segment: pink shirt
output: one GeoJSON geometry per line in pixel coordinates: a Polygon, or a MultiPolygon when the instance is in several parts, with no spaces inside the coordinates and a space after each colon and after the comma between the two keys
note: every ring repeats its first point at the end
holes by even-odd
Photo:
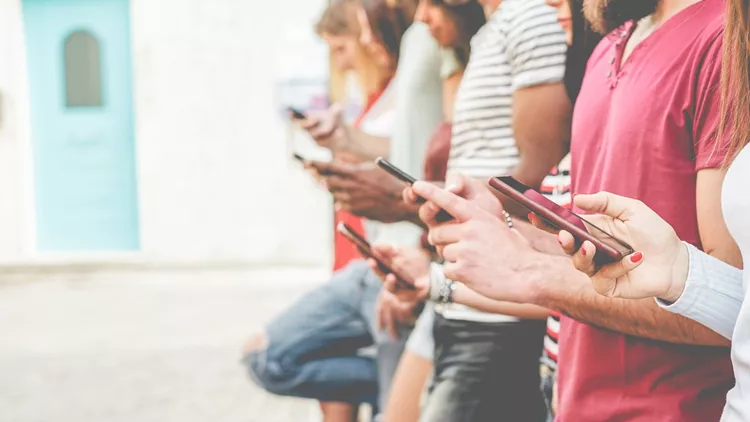
{"type": "MultiPolygon", "coordinates": [[[[722,149],[716,147],[720,95],[719,90],[724,11],[724,0],[705,0],[689,7],[673,17],[637,46],[623,65],[620,60],[626,41],[633,28],[632,22],[615,31],[602,41],[592,55],[574,113],[572,141],[572,190],[574,194],[607,191],[641,200],[668,221],[683,240],[700,247],[696,210],[696,173],[702,169],[719,167],[723,159],[722,149]]],[[[672,345],[629,336],[588,325],[563,317],[559,337],[559,386],[560,410],[557,421],[566,422],[638,421],[649,422],[710,422],[719,420],[727,391],[734,385],[728,349],[672,345]]]]}

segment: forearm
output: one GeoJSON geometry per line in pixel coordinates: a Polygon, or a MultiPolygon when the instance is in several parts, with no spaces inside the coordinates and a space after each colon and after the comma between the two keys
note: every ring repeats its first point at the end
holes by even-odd
{"type": "Polygon", "coordinates": [[[370,135],[356,128],[351,127],[347,127],[347,142],[343,145],[343,150],[354,154],[366,160],[373,160],[379,157],[388,157],[390,152],[390,140],[389,138],[370,135]]]}
{"type": "Polygon", "coordinates": [[[633,300],[607,298],[595,292],[588,277],[574,269],[568,257],[549,256],[537,265],[545,267],[544,271],[536,271],[538,278],[544,272],[543,279],[538,279],[535,283],[539,288],[535,295],[535,304],[554,310],[582,322],[629,335],[672,343],[709,346],[728,346],[729,342],[717,333],[698,323],[685,317],[660,309],[653,299],[633,300]]]}
{"type": "Polygon", "coordinates": [[[550,314],[549,310],[536,305],[515,303],[498,301],[486,297],[478,293],[464,285],[459,283],[456,287],[453,293],[453,302],[460,304],[485,312],[514,316],[523,319],[545,319],[550,314]]]}

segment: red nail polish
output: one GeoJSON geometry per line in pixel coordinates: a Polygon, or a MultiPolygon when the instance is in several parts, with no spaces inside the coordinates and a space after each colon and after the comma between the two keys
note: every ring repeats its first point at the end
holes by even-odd
{"type": "Polygon", "coordinates": [[[636,252],[636,253],[632,255],[630,259],[632,263],[637,263],[641,261],[643,257],[642,253],[640,252],[636,252]]]}

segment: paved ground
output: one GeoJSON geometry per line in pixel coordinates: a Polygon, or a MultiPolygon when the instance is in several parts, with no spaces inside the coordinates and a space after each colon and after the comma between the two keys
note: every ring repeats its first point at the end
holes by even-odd
{"type": "Polygon", "coordinates": [[[240,345],[248,334],[261,327],[265,319],[306,288],[325,279],[325,272],[305,270],[258,272],[219,271],[185,274],[159,272],[62,275],[40,277],[0,275],[0,422],[306,422],[317,419],[316,409],[310,402],[271,397],[251,386],[238,363],[240,345]]]}

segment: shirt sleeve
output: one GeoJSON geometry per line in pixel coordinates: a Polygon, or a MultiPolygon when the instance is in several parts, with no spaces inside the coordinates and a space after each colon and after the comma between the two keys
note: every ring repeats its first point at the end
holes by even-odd
{"type": "Polygon", "coordinates": [[[723,42],[721,32],[713,40],[708,47],[701,63],[695,87],[695,100],[693,122],[693,134],[696,171],[721,167],[725,159],[728,149],[728,131],[724,132],[719,140],[719,132],[721,109],[721,70],[723,42]]]}
{"type": "Polygon", "coordinates": [[[555,11],[544,3],[534,0],[520,2],[515,11],[508,11],[507,18],[500,27],[506,44],[506,53],[511,67],[512,79],[511,85],[513,91],[530,86],[562,82],[565,71],[565,59],[567,48],[564,32],[557,21],[555,11]]]}
{"type": "Polygon", "coordinates": [[[657,304],[667,310],[694,320],[720,334],[724,337],[730,339],[734,330],[741,308],[745,293],[742,282],[742,271],[711,256],[686,243],[689,253],[689,270],[684,292],[676,302],[669,304],[657,298],[657,304]]]}
{"type": "Polygon", "coordinates": [[[447,79],[460,70],[461,70],[461,65],[454,51],[450,49],[441,49],[441,57],[440,76],[443,80],[447,79]]]}

